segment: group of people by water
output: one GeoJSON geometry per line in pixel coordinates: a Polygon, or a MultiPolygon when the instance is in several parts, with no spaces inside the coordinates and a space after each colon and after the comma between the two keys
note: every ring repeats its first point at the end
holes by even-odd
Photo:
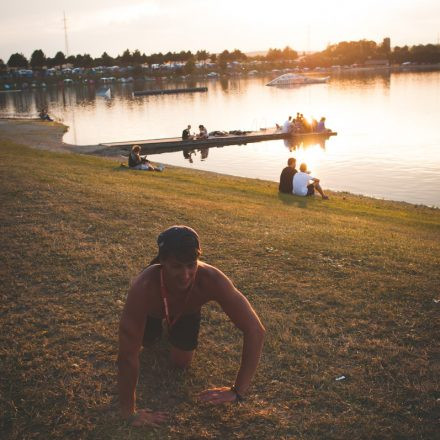
{"type": "Polygon", "coordinates": [[[296,159],[292,157],[288,159],[287,165],[281,172],[279,184],[279,193],[291,194],[301,196],[313,196],[317,192],[321,195],[322,199],[327,200],[329,197],[325,194],[320,185],[320,180],[310,174],[310,170],[308,172],[306,163],[300,163],[299,172],[296,168],[296,159]]]}
{"type": "Polygon", "coordinates": [[[330,131],[325,125],[326,118],[322,116],[319,122],[314,118],[310,122],[306,119],[302,113],[297,113],[296,117],[289,116],[281,127],[278,123],[276,128],[284,133],[324,133],[330,131]]]}
{"type": "Polygon", "coordinates": [[[182,140],[204,139],[207,139],[209,136],[207,129],[202,125],[203,124],[199,125],[199,133],[197,134],[191,134],[191,125],[188,125],[187,128],[182,131],[182,140]]]}

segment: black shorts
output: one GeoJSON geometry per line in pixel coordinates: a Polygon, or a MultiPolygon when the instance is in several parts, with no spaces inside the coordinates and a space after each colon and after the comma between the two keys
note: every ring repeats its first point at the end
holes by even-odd
{"type": "MultiPolygon", "coordinates": [[[[198,339],[201,316],[199,311],[198,313],[190,314],[181,316],[174,324],[169,331],[169,338],[172,345],[177,348],[186,351],[192,351],[196,349],[198,344],[198,339]]],[[[155,342],[161,338],[163,328],[162,319],[148,316],[147,319],[143,339],[143,346],[148,346],[155,342]]]]}
{"type": "Polygon", "coordinates": [[[307,186],[307,192],[306,196],[310,196],[314,195],[315,191],[315,188],[313,183],[308,185],[307,186]]]}

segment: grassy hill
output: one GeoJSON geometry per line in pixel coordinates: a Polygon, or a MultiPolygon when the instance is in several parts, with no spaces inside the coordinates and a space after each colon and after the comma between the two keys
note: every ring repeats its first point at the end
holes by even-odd
{"type": "Polygon", "coordinates": [[[0,139],[1,254],[0,357],[0,437],[8,439],[212,439],[216,438],[261,439],[433,438],[438,427],[435,412],[439,397],[438,326],[440,291],[440,210],[337,193],[329,201],[278,195],[275,183],[174,168],[158,173],[129,171],[109,159],[38,151],[0,139]],[[160,231],[173,224],[189,224],[200,233],[204,260],[221,268],[250,300],[268,330],[263,357],[249,397],[244,404],[213,407],[201,404],[196,397],[204,388],[233,384],[241,352],[241,336],[214,303],[204,309],[199,348],[192,368],[185,373],[173,371],[168,365],[168,342],[164,340],[153,350],[141,353],[142,371],[138,387],[138,406],[171,412],[171,422],[159,429],[137,429],[124,425],[118,417],[116,386],[117,325],[129,282],[156,253],[155,239],[160,231]]]}

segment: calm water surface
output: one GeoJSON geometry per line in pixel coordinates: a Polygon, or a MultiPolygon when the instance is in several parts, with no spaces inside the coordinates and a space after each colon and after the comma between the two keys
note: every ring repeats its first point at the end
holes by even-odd
{"type": "MultiPolygon", "coordinates": [[[[187,85],[208,87],[208,93],[138,97],[132,98],[133,85],[112,85],[113,98],[109,100],[96,96],[96,90],[87,86],[12,94],[0,94],[0,115],[34,115],[40,105],[47,104],[50,113],[71,127],[64,139],[66,143],[85,144],[178,136],[189,122],[194,129],[202,122],[209,130],[250,130],[282,124],[287,116],[301,112],[307,117],[327,116],[327,126],[338,132],[338,136],[331,138],[321,145],[287,145],[282,140],[246,145],[209,149],[207,157],[199,151],[192,152],[190,160],[180,152],[149,156],[153,161],[240,176],[276,181],[289,156],[297,157],[297,163],[306,162],[313,175],[319,177],[324,188],[419,204],[440,207],[440,72],[365,75],[355,74],[332,77],[329,83],[287,88],[273,88],[264,86],[270,78],[250,78],[208,81],[187,85]]],[[[152,84],[150,87],[183,87],[185,84],[152,84]]]]}

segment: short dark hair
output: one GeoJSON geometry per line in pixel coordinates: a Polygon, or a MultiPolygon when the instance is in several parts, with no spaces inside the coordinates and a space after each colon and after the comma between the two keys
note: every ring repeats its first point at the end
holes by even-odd
{"type": "Polygon", "coordinates": [[[296,164],[296,159],[291,157],[292,158],[289,158],[287,162],[288,166],[293,165],[291,164],[296,164]]]}

